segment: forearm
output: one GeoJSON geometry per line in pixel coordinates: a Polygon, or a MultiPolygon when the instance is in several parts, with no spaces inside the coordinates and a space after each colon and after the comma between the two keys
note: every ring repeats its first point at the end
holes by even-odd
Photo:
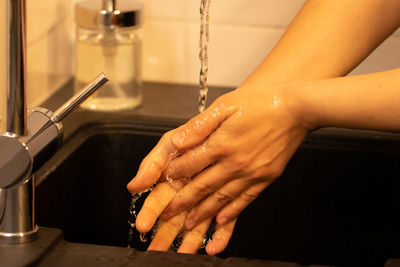
{"type": "Polygon", "coordinates": [[[352,0],[348,1],[322,0],[309,0],[302,8],[276,46],[250,77],[249,80],[257,80],[262,79],[269,82],[285,82],[310,80],[343,76],[349,72],[365,58],[383,41],[400,26],[400,0],[352,0]]]}
{"type": "Polygon", "coordinates": [[[370,129],[400,132],[400,68],[393,70],[370,74],[355,76],[328,79],[316,81],[310,81],[291,85],[287,95],[296,103],[295,113],[312,128],[317,128],[326,126],[365,129],[370,129]]]}

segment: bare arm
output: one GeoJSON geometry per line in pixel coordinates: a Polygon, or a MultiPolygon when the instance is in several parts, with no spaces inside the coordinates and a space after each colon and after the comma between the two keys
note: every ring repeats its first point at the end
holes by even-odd
{"type": "Polygon", "coordinates": [[[328,126],[351,128],[380,130],[387,131],[400,132],[400,67],[393,70],[363,75],[305,82],[298,85],[293,84],[288,92],[296,103],[296,113],[313,128],[328,126]],[[304,88],[304,92],[294,88],[304,88]]]}
{"type": "Polygon", "coordinates": [[[349,1],[335,0],[309,0],[305,4],[290,25],[285,33],[272,51],[251,76],[249,80],[256,79],[272,82],[282,82],[319,79],[342,76],[348,73],[364,59],[381,43],[400,26],[400,0],[353,0],[349,1]]]}

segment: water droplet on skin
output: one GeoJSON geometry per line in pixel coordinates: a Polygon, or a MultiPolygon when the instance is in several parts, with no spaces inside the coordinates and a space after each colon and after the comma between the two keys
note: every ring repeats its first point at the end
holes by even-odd
{"type": "Polygon", "coordinates": [[[211,223],[209,227],[209,228],[204,236],[202,244],[200,248],[205,248],[210,241],[214,238],[214,234],[216,229],[216,223],[215,218],[214,218],[211,223]]]}
{"type": "Polygon", "coordinates": [[[211,116],[215,118],[215,117],[220,116],[220,112],[218,106],[217,109],[216,107],[212,113],[211,111],[211,116]]]}
{"type": "Polygon", "coordinates": [[[166,179],[168,183],[172,183],[173,181],[174,180],[170,177],[169,176],[167,173],[166,178],[166,179]]]}
{"type": "Polygon", "coordinates": [[[270,107],[271,109],[275,109],[279,107],[280,105],[280,98],[278,96],[274,96],[272,101],[271,102],[270,107]]]}
{"type": "Polygon", "coordinates": [[[196,120],[194,126],[195,129],[199,129],[201,124],[199,120],[196,120]]]}

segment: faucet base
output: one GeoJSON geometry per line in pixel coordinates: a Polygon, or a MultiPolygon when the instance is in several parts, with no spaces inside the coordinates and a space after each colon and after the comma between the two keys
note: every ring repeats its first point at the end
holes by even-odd
{"type": "Polygon", "coordinates": [[[36,239],[39,228],[36,224],[34,228],[34,229],[30,231],[26,232],[14,233],[8,233],[0,232],[0,244],[17,244],[30,242],[36,239]]]}
{"type": "Polygon", "coordinates": [[[5,243],[8,244],[14,244],[23,243],[31,241],[36,237],[36,233],[38,230],[34,218],[34,202],[35,178],[33,175],[30,179],[21,185],[7,189],[0,189],[0,245],[5,243]]]}

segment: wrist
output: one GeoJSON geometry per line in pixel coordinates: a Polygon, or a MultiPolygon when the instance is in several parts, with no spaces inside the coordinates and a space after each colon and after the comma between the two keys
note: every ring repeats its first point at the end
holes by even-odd
{"type": "Polygon", "coordinates": [[[308,131],[312,131],[322,127],[318,119],[318,115],[313,108],[312,100],[316,97],[311,97],[313,93],[312,88],[313,81],[307,82],[296,82],[290,83],[285,85],[284,93],[286,101],[287,102],[289,111],[294,118],[301,127],[308,131]]]}

